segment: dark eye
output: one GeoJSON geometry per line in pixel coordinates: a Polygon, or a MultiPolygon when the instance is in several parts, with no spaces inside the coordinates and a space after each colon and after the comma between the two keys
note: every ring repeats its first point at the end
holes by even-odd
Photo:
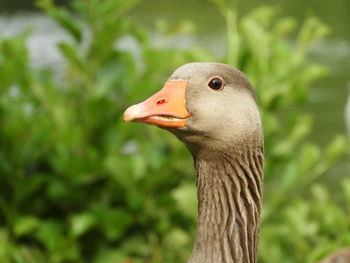
{"type": "Polygon", "coordinates": [[[208,85],[211,89],[216,90],[220,90],[222,88],[223,84],[223,82],[221,78],[215,77],[210,80],[209,81],[208,85]]]}

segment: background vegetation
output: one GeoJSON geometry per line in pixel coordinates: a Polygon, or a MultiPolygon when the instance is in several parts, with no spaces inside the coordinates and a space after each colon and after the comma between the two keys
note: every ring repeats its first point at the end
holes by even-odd
{"type": "MultiPolygon", "coordinates": [[[[348,141],[341,136],[330,140],[328,146],[322,149],[307,138],[312,128],[312,117],[301,110],[307,102],[311,84],[328,73],[324,67],[307,62],[307,52],[313,42],[324,37],[330,29],[315,17],[309,17],[300,26],[295,20],[278,16],[277,10],[271,7],[261,7],[238,19],[233,5],[220,0],[212,1],[227,23],[226,52],[221,58],[199,47],[179,50],[153,44],[148,31],[124,14],[137,3],[129,0],[88,1],[74,0],[70,9],[55,6],[51,0],[39,0],[38,5],[70,35],[71,39],[56,46],[64,59],[64,67],[59,71],[47,68],[35,69],[31,67],[26,43],[27,33],[0,41],[0,262],[33,263],[94,262],[98,263],[185,262],[191,252],[196,222],[196,201],[192,161],[184,146],[169,134],[155,127],[123,123],[120,117],[127,106],[143,99],[159,89],[170,73],[179,66],[189,61],[219,61],[236,66],[246,73],[256,88],[262,111],[266,140],[265,198],[259,262],[314,262],[333,250],[350,244],[350,179],[335,183],[336,193],[331,191],[319,180],[337,159],[349,149],[348,141]],[[122,49],[118,43],[125,38],[137,44],[137,50],[133,52],[122,49]]],[[[186,33],[189,27],[184,24],[178,28],[160,27],[159,35],[186,33]]]]}

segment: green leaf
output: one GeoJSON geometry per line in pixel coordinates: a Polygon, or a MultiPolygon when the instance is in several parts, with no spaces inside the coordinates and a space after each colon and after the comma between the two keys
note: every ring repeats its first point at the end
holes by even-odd
{"type": "Polygon", "coordinates": [[[347,151],[350,149],[350,144],[349,139],[345,136],[340,135],[333,139],[333,141],[327,146],[326,151],[326,158],[328,163],[332,163],[345,153],[347,151]]]}
{"type": "Polygon", "coordinates": [[[82,235],[88,231],[97,223],[95,218],[93,214],[87,213],[81,213],[83,214],[78,214],[72,215],[70,219],[71,223],[71,230],[73,235],[77,237],[81,236],[82,235]]]}
{"type": "Polygon", "coordinates": [[[14,232],[17,237],[20,237],[28,234],[37,228],[40,223],[40,221],[37,217],[31,216],[24,216],[16,220],[14,227],[14,232]]]}
{"type": "Polygon", "coordinates": [[[60,24],[62,28],[66,30],[73,38],[75,40],[78,42],[82,42],[82,30],[79,25],[79,23],[69,11],[63,8],[54,7],[53,2],[54,1],[48,0],[37,0],[35,4],[46,12],[60,24]]]}

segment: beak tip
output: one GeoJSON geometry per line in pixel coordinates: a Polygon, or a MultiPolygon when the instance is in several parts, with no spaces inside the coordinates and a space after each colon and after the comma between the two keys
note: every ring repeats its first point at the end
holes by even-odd
{"type": "Polygon", "coordinates": [[[136,106],[138,105],[134,105],[126,109],[123,115],[123,121],[126,122],[131,122],[135,120],[140,114],[141,113],[139,107],[136,106]]]}
{"type": "Polygon", "coordinates": [[[125,115],[125,112],[123,115],[123,121],[126,122],[130,122],[131,120],[129,117],[125,115]]]}

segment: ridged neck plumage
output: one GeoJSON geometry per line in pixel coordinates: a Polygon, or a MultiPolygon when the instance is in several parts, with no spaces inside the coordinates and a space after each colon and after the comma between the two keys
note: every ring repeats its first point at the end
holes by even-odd
{"type": "Polygon", "coordinates": [[[237,151],[229,150],[215,154],[209,153],[202,153],[193,155],[195,163],[198,204],[198,214],[199,218],[196,239],[192,255],[188,263],[255,263],[257,259],[257,251],[259,239],[260,225],[260,216],[262,203],[263,169],[263,164],[264,158],[262,145],[237,151]]]}

